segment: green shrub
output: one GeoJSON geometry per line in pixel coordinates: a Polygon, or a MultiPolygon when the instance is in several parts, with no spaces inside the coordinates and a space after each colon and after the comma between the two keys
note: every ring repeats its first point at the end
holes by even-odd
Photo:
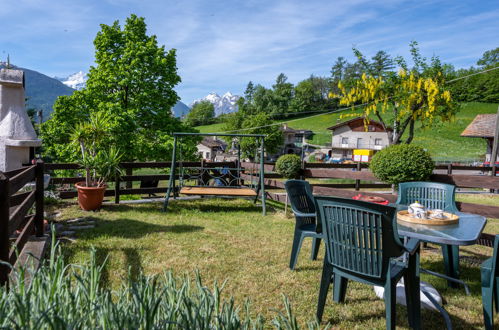
{"type": "Polygon", "coordinates": [[[401,144],[399,145],[392,145],[380,151],[373,156],[370,164],[370,168],[375,177],[384,182],[394,184],[409,181],[423,181],[429,178],[434,168],[434,163],[429,153],[419,146],[413,145],[401,144]]]}
{"type": "Polygon", "coordinates": [[[294,154],[287,154],[279,157],[276,162],[275,166],[277,173],[281,175],[287,179],[293,179],[297,177],[300,173],[301,167],[301,160],[299,156],[294,154]]]}
{"type": "MultiPolygon", "coordinates": [[[[49,258],[36,273],[24,268],[13,270],[11,285],[7,286],[0,286],[0,329],[261,329],[273,327],[280,329],[298,329],[289,301],[284,297],[285,311],[279,311],[270,325],[259,315],[253,316],[247,303],[243,306],[236,305],[233,298],[222,295],[222,289],[215,283],[211,289],[204,285],[199,274],[193,280],[186,276],[176,278],[170,271],[158,276],[145,276],[141,274],[134,278],[130,274],[119,289],[113,291],[102,285],[104,265],[96,262],[96,251],[92,248],[90,263],[85,265],[67,265],[60,253],[60,249],[53,247],[49,258]],[[25,286],[25,279],[30,272],[31,285],[25,286]]],[[[319,329],[317,322],[311,322],[308,329],[319,329]]]]}

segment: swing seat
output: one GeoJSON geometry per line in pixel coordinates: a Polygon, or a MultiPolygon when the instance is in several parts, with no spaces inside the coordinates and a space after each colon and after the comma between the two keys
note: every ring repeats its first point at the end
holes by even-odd
{"type": "Polygon", "coordinates": [[[253,197],[257,196],[256,191],[246,187],[182,187],[179,194],[192,195],[203,195],[224,196],[238,196],[253,197]]]}

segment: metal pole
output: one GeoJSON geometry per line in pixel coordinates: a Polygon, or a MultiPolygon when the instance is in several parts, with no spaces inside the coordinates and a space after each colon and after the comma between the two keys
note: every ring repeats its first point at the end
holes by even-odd
{"type": "Polygon", "coordinates": [[[168,189],[166,194],[165,199],[163,210],[163,211],[167,211],[169,196],[170,196],[175,179],[176,158],[177,137],[175,135],[174,138],[174,142],[172,159],[170,175],[169,180],[168,189]]]}
{"type": "MultiPolygon", "coordinates": [[[[239,186],[243,185],[243,181],[241,178],[241,157],[240,146],[238,142],[237,144],[237,162],[238,184],[239,186]]],[[[253,183],[250,183],[250,187],[252,184],[253,183]]]]}
{"type": "Polygon", "coordinates": [[[266,216],[266,208],[265,179],[264,174],[265,176],[264,161],[264,137],[261,137],[261,141],[260,162],[260,181],[261,189],[262,211],[262,215],[266,216]]]}
{"type": "Polygon", "coordinates": [[[492,168],[492,171],[490,172],[490,176],[495,176],[496,169],[496,165],[495,164],[497,160],[498,149],[499,139],[499,106],[496,118],[496,125],[493,143],[492,153],[491,155],[490,164],[492,168]]]}

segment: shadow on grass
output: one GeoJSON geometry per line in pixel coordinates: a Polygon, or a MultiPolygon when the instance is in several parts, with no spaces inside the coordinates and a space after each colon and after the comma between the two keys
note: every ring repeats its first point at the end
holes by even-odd
{"type": "MultiPolygon", "coordinates": [[[[103,269],[101,283],[106,286],[109,285],[110,279],[109,269],[113,268],[112,264],[116,262],[110,258],[116,257],[116,252],[122,253],[124,260],[124,270],[129,273],[132,279],[136,279],[143,270],[142,261],[143,248],[124,245],[120,247],[104,247],[99,245],[100,238],[104,239],[111,237],[130,239],[137,239],[152,233],[163,233],[186,234],[203,230],[205,227],[190,225],[157,225],[131,219],[124,218],[110,221],[94,218],[97,223],[97,227],[92,229],[84,230],[78,233],[78,241],[88,240],[97,242],[94,244],[96,251],[97,264],[102,264],[107,260],[106,265],[103,269]]],[[[88,247],[86,243],[82,246],[75,246],[69,249],[63,249],[66,260],[71,260],[73,256],[80,251],[88,251],[88,247]]]]}
{"type": "MultiPolygon", "coordinates": [[[[163,214],[177,214],[187,210],[191,212],[193,211],[197,211],[209,213],[218,212],[261,212],[261,206],[250,203],[243,203],[246,205],[242,205],[236,201],[224,199],[215,200],[210,198],[211,199],[189,200],[170,200],[168,210],[163,214]],[[238,204],[235,205],[230,205],[231,202],[238,204]]],[[[111,212],[120,213],[135,212],[161,214],[163,211],[163,203],[149,203],[147,204],[139,204],[127,205],[123,204],[117,205],[104,205],[103,210],[111,212]]]]}
{"type": "Polygon", "coordinates": [[[176,225],[158,225],[132,219],[122,218],[115,220],[106,220],[96,217],[88,217],[95,220],[97,224],[97,227],[89,230],[82,231],[78,233],[79,238],[86,239],[95,239],[103,236],[107,237],[111,236],[123,238],[139,238],[152,233],[175,233],[180,234],[200,231],[205,228],[201,226],[180,224],[176,225]]]}

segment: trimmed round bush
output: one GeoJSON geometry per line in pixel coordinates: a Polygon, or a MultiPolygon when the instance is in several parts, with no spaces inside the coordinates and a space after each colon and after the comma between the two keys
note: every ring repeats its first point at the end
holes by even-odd
{"type": "Polygon", "coordinates": [[[402,182],[413,181],[424,181],[428,179],[432,173],[435,165],[429,153],[419,146],[409,144],[402,144],[398,145],[392,145],[376,153],[373,157],[369,166],[375,177],[384,182],[392,184],[398,184],[402,182]]]}
{"type": "Polygon", "coordinates": [[[299,174],[301,169],[301,160],[299,156],[294,154],[287,154],[279,157],[276,162],[275,166],[277,173],[281,175],[287,179],[292,179],[296,178],[299,174]]]}

